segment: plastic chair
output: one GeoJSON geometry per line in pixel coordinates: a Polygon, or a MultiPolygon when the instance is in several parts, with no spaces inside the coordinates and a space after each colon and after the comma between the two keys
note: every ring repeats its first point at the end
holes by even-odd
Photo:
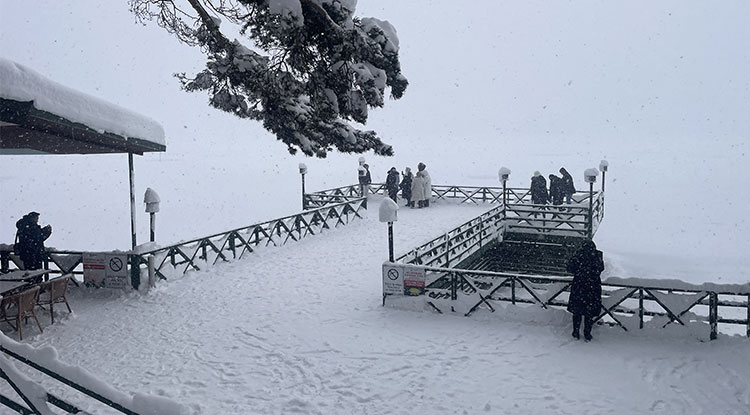
{"type": "Polygon", "coordinates": [[[49,305],[50,309],[51,323],[54,324],[54,304],[59,303],[64,303],[70,313],[73,313],[67,301],[66,296],[68,284],[72,276],[68,275],[45,282],[41,284],[42,290],[36,304],[42,307],[48,305],[49,305]]]}
{"type": "Polygon", "coordinates": [[[44,332],[34,311],[39,297],[40,287],[37,285],[19,293],[3,298],[0,304],[0,321],[6,322],[19,332],[19,340],[23,339],[21,319],[28,319],[28,317],[33,317],[37,324],[41,332],[44,332]],[[12,313],[12,306],[15,306],[15,314],[12,313]],[[15,326],[11,323],[15,320],[15,326]]]}

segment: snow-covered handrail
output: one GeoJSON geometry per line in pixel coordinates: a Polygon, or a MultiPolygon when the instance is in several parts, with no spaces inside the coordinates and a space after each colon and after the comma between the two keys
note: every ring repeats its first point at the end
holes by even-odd
{"type": "MultiPolygon", "coordinates": [[[[705,284],[697,285],[675,280],[654,280],[607,278],[602,283],[602,308],[596,321],[601,320],[627,330],[636,326],[641,329],[646,325],[666,326],[674,323],[684,325],[708,323],[710,340],[716,339],[719,331],[718,324],[745,326],[746,335],[750,338],[750,284],[705,284]]],[[[425,271],[425,289],[421,296],[384,296],[384,304],[412,309],[421,307],[436,310],[441,313],[461,312],[468,316],[482,307],[495,312],[494,302],[508,302],[514,304],[535,304],[544,308],[566,308],[572,277],[565,277],[484,271],[416,265],[411,265],[411,270],[420,269],[425,271]]]]}
{"type": "Polygon", "coordinates": [[[111,387],[84,369],[66,364],[59,360],[56,349],[50,346],[39,348],[17,342],[0,333],[0,352],[5,353],[0,358],[0,377],[6,380],[31,409],[26,408],[12,400],[0,394],[0,403],[20,413],[54,414],[46,403],[48,402],[70,413],[83,412],[71,404],[47,392],[43,386],[29,378],[16,368],[11,359],[21,362],[35,370],[92,398],[124,414],[133,415],[179,415],[187,412],[182,405],[166,398],[137,393],[133,395],[126,394],[111,387]]]}
{"type": "Polygon", "coordinates": [[[199,262],[214,264],[220,261],[227,261],[231,258],[238,259],[248,252],[252,253],[256,247],[269,245],[280,246],[286,244],[289,240],[297,241],[305,237],[315,235],[325,230],[348,224],[353,219],[362,218],[361,211],[367,209],[367,198],[358,197],[343,202],[256,224],[164,247],[133,253],[133,259],[139,267],[148,265],[148,257],[153,255],[155,259],[155,271],[157,278],[166,279],[166,268],[176,269],[183,266],[181,273],[185,273],[190,270],[200,270],[199,262]]]}

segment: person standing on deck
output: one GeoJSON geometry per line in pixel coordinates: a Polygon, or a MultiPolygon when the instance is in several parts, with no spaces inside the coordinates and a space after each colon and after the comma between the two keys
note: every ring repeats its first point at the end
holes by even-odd
{"type": "Polygon", "coordinates": [[[403,173],[403,177],[399,186],[401,188],[402,196],[406,201],[406,207],[414,206],[413,205],[411,188],[412,184],[413,176],[410,168],[406,167],[403,173]]]}
{"type": "Polygon", "coordinates": [[[42,268],[42,264],[46,256],[46,251],[44,245],[44,241],[51,235],[52,229],[50,224],[43,227],[39,226],[38,222],[40,214],[36,212],[30,212],[17,221],[16,225],[17,229],[16,242],[14,246],[14,250],[19,256],[26,270],[37,270],[42,268]]]}
{"type": "Polygon", "coordinates": [[[573,280],[570,287],[570,295],[567,310],[573,314],[573,329],[572,336],[576,339],[580,338],[580,328],[581,320],[584,319],[584,339],[589,342],[592,338],[591,332],[594,318],[599,316],[602,307],[601,296],[601,283],[600,274],[604,269],[604,265],[601,251],[597,250],[595,243],[588,239],[583,242],[578,250],[568,262],[566,268],[569,273],[573,274],[573,280]]]}
{"type": "Polygon", "coordinates": [[[387,192],[389,197],[395,202],[397,202],[397,196],[399,188],[399,174],[396,168],[392,167],[387,173],[387,176],[385,186],[387,192]]]}
{"type": "Polygon", "coordinates": [[[567,170],[562,166],[559,171],[562,176],[562,187],[565,198],[566,204],[571,204],[572,199],[572,195],[576,193],[576,188],[575,190],[574,182],[572,177],[567,170]]]}
{"type": "Polygon", "coordinates": [[[429,174],[426,170],[426,165],[421,162],[418,165],[418,171],[421,172],[424,179],[424,195],[423,199],[417,199],[419,200],[423,200],[423,207],[429,207],[430,200],[431,196],[432,185],[431,178],[429,174]]]}
{"type": "Polygon", "coordinates": [[[358,174],[359,172],[358,178],[360,186],[360,196],[365,197],[367,196],[369,190],[369,186],[371,182],[371,177],[368,164],[362,164],[358,169],[358,174]]]}

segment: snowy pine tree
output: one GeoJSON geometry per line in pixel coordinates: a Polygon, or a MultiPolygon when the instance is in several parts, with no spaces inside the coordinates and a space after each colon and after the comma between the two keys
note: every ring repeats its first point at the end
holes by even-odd
{"type": "Polygon", "coordinates": [[[382,142],[374,131],[363,131],[351,123],[366,124],[369,107],[381,107],[384,103],[386,86],[396,100],[402,96],[408,84],[400,69],[398,39],[394,28],[387,22],[372,18],[354,18],[356,0],[182,0],[184,4],[178,4],[178,0],[130,0],[130,8],[140,21],[156,20],[159,25],[187,44],[200,47],[207,56],[206,68],[192,77],[182,74],[177,75],[186,91],[207,91],[212,106],[244,118],[258,120],[294,153],[299,149],[306,155],[322,157],[334,149],[343,152],[360,153],[372,150],[379,155],[393,155],[392,147],[382,142]],[[237,40],[229,40],[222,28],[222,21],[233,23],[252,44],[248,47],[237,40]]]}

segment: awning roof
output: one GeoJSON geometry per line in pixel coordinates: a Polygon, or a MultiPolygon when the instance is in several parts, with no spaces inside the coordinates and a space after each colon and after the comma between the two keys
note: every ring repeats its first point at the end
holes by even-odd
{"type": "Polygon", "coordinates": [[[49,80],[34,71],[6,59],[0,58],[0,154],[80,154],[125,153],[141,154],[166,150],[163,128],[153,120],[100,99],[81,93],[49,80]]]}

